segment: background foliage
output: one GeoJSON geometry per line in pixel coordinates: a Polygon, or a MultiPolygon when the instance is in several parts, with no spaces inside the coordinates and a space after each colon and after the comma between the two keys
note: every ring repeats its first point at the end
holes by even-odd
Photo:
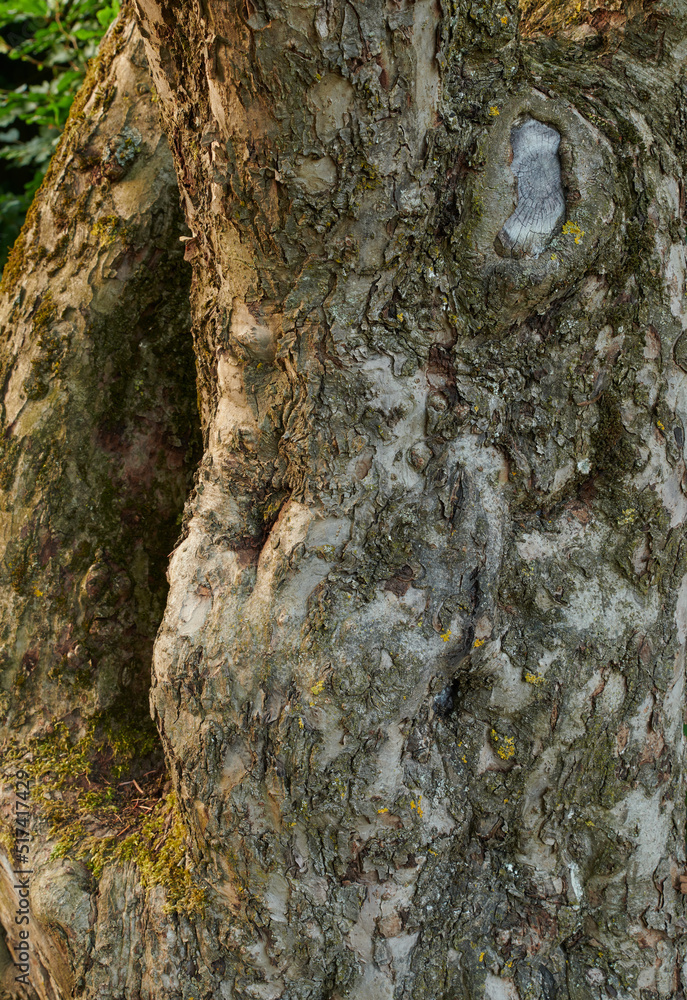
{"type": "Polygon", "coordinates": [[[88,60],[95,55],[100,39],[120,9],[120,0],[104,3],[100,0],[0,0],[0,270],[4,265],[8,251],[18,234],[31,201],[42,180],[68,115],[71,104],[84,76],[88,60]]]}

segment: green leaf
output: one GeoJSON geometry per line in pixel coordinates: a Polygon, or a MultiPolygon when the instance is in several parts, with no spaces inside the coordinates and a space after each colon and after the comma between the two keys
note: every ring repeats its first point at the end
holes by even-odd
{"type": "Polygon", "coordinates": [[[103,27],[108,27],[109,25],[119,13],[120,9],[120,4],[119,0],[114,0],[114,2],[110,5],[97,12],[97,19],[103,27]]]}

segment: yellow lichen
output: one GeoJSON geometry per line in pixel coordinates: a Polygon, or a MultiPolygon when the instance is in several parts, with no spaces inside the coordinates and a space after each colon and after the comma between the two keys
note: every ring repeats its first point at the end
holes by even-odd
{"type": "Polygon", "coordinates": [[[585,233],[578,224],[570,221],[567,221],[562,228],[562,233],[565,235],[573,235],[575,244],[580,244],[585,233]]]}
{"type": "Polygon", "coordinates": [[[506,736],[499,736],[496,730],[492,728],[491,733],[492,741],[496,744],[501,744],[496,747],[497,754],[504,760],[512,758],[515,754],[515,743],[514,738],[506,736]]]}
{"type": "Polygon", "coordinates": [[[622,511],[622,515],[617,521],[618,526],[622,526],[626,525],[631,524],[635,521],[637,516],[635,508],[627,508],[622,511]]]}
{"type": "Polygon", "coordinates": [[[101,243],[106,244],[113,242],[121,227],[121,221],[117,216],[111,215],[98,220],[93,225],[91,229],[92,235],[98,239],[101,243]]]}

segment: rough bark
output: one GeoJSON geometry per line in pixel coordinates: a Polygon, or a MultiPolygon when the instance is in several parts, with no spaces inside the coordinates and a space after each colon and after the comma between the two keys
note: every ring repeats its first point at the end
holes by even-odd
{"type": "Polygon", "coordinates": [[[1,300],[3,416],[2,497],[2,544],[4,711],[11,729],[42,727],[63,705],[65,693],[81,688],[74,701],[87,713],[108,707],[121,691],[147,691],[150,653],[165,596],[164,569],[188,486],[188,454],[196,444],[195,399],[187,297],[180,238],[186,231],[178,212],[178,196],[169,150],[160,129],[142,45],[130,19],[111,33],[71,116],[63,142],[4,272],[1,300]],[[22,696],[12,699],[11,684],[22,696]]]}
{"type": "MultiPolygon", "coordinates": [[[[77,856],[84,835],[113,835],[129,821],[113,824],[112,803],[124,807],[124,790],[115,786],[132,751],[145,756],[136,775],[147,793],[165,781],[162,754],[148,711],[151,651],[166,599],[165,563],[174,544],[200,443],[189,305],[190,268],[183,260],[184,225],[171,155],[161,128],[142,42],[128,7],[107,37],[73,109],[63,140],[4,272],[0,300],[0,629],[3,856],[0,871],[0,918],[14,957],[18,941],[13,778],[18,768],[31,767],[38,797],[33,805],[31,962],[33,987],[41,998],[68,997],[95,946],[96,934],[89,926],[89,912],[107,912],[106,900],[77,856]],[[84,768],[70,774],[70,750],[93,748],[84,768]],[[111,812],[98,817],[95,796],[102,793],[111,812]],[[67,860],[49,860],[60,837],[67,860]]],[[[0,977],[13,987],[18,970],[0,957],[0,977]]],[[[111,880],[119,892],[127,884],[120,870],[111,880]]]]}
{"type": "MultiPolygon", "coordinates": [[[[77,995],[287,1000],[499,1000],[681,997],[684,993],[684,648],[687,631],[684,434],[686,377],[684,188],[686,4],[548,3],[322,2],[137,0],[191,233],[192,302],[205,455],[169,571],[170,595],[154,654],[152,704],[192,845],[196,875],[207,884],[207,913],[147,926],[130,878],[119,951],[102,908],[96,920],[105,959],[85,973],[77,995]],[[532,119],[555,131],[566,212],[547,241],[503,227],[518,211],[521,169],[510,164],[516,131],[532,119]],[[144,972],[127,964],[129,947],[145,948],[144,972]]],[[[107,868],[99,898],[120,878],[107,868]]]]}
{"type": "Polygon", "coordinates": [[[274,997],[523,997],[673,996],[680,992],[684,787],[681,773],[684,618],[684,377],[680,359],[684,309],[684,4],[524,4],[524,19],[515,4],[203,2],[184,6],[138,0],[192,233],[193,293],[207,447],[187,537],[172,556],[168,607],[154,654],[153,704],[199,859],[231,917],[225,929],[226,995],[274,997]],[[558,132],[566,217],[540,256],[507,255],[495,239],[515,209],[516,185],[509,163],[512,126],[531,118],[558,132]]]}

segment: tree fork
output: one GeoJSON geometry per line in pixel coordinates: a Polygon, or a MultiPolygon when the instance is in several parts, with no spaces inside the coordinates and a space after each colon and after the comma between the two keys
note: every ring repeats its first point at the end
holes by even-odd
{"type": "Polygon", "coordinates": [[[191,233],[185,252],[194,269],[191,295],[205,451],[183,538],[171,558],[168,604],[153,654],[152,704],[191,841],[196,875],[209,886],[206,916],[142,920],[134,901],[135,874],[105,869],[96,924],[107,957],[84,971],[79,994],[290,1000],[495,1000],[681,997],[684,992],[684,646],[687,633],[684,540],[685,241],[683,212],[685,4],[589,5],[418,3],[165,2],[138,0],[137,7],[191,233]],[[135,918],[120,932],[110,927],[117,891],[135,918]],[[130,945],[141,949],[143,970],[127,965],[130,945]]]}

